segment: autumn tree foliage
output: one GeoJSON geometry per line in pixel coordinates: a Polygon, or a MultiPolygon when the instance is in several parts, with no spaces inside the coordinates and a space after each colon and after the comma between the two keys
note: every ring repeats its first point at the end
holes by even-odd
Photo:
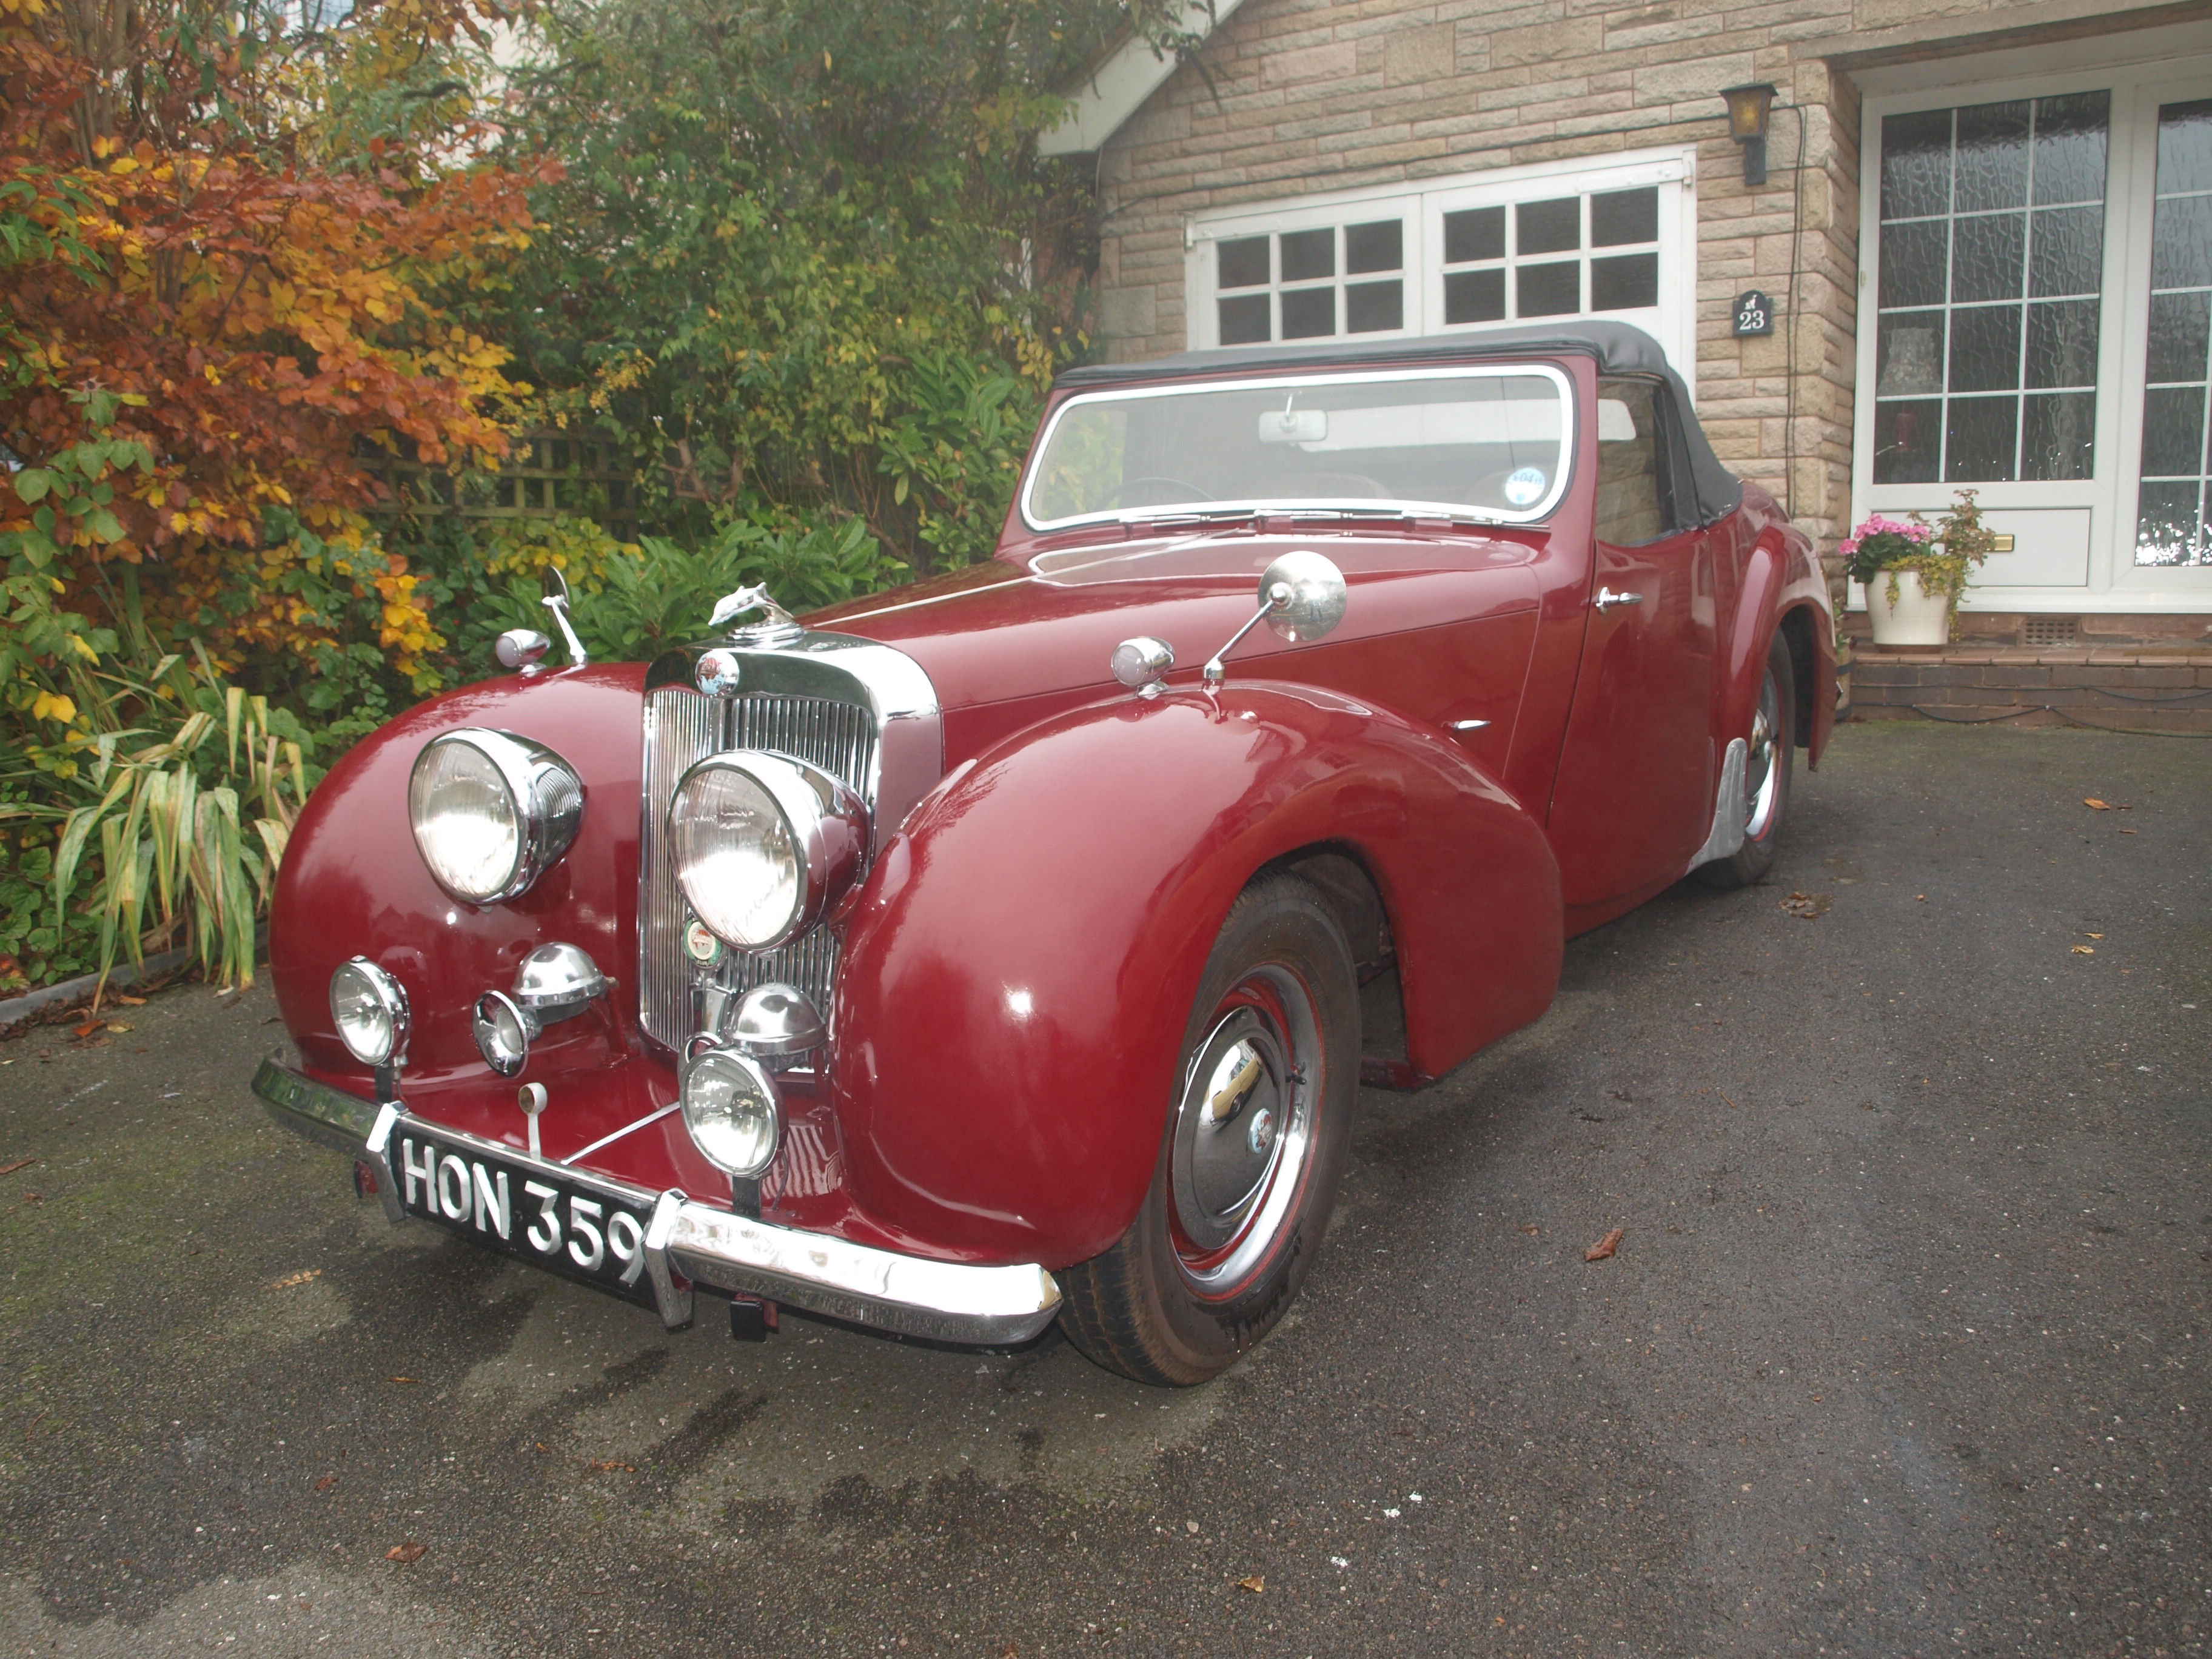
{"type": "Polygon", "coordinates": [[[344,608],[363,599],[377,613],[378,643],[409,672],[437,637],[404,559],[382,550],[365,515],[381,489],[366,459],[404,450],[428,464],[490,465],[506,453],[507,351],[456,319],[451,302],[528,240],[527,184],[552,177],[487,161],[490,130],[471,119],[468,84],[445,73],[456,48],[502,18],[495,0],[390,0],[345,7],[319,0],[240,5],[212,0],[0,0],[0,552],[9,558],[10,634],[0,648],[0,696],[53,714],[52,654],[94,659],[127,623],[163,649],[196,637],[233,668],[258,662],[278,680],[339,646],[344,608]]]}

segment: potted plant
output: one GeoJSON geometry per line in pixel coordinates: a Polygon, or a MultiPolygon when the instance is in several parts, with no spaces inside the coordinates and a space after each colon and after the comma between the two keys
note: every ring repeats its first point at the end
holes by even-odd
{"type": "Polygon", "coordinates": [[[1983,526],[1974,490],[1960,490],[1954,508],[1931,525],[1915,512],[1901,521],[1875,515],[1859,525],[1838,549],[1850,560],[1849,574],[1864,586],[1875,644],[1884,646],[1940,646],[1948,641],[1957,605],[1973,570],[1989,556],[1995,536],[1983,526]]]}

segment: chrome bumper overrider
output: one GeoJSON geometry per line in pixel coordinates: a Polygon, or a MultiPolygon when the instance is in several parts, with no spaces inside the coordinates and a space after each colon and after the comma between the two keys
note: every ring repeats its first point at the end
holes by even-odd
{"type": "MultiPolygon", "coordinates": [[[[690,1322],[692,1296],[679,1278],[902,1334],[960,1343],[994,1344],[1021,1341],[1039,1333],[1057,1314],[1061,1297],[1051,1274],[1038,1265],[977,1267],[927,1260],[775,1225],[691,1201],[680,1190],[658,1194],[423,1121],[437,1135],[520,1168],[536,1168],[566,1182],[604,1188],[653,1212],[643,1244],[659,1311],[671,1330],[690,1322]]],[[[251,1085],[277,1121],[319,1143],[369,1162],[379,1170],[378,1187],[388,1215],[400,1220],[398,1183],[386,1150],[392,1125],[406,1114],[401,1103],[379,1107],[266,1060],[251,1085]]]]}

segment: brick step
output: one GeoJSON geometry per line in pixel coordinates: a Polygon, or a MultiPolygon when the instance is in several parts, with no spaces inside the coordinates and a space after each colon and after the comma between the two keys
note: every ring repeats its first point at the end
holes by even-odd
{"type": "Polygon", "coordinates": [[[1990,650],[1954,646],[1919,650],[1859,647],[1850,665],[1851,717],[1864,720],[1920,714],[1958,721],[2016,718],[2019,724],[2067,723],[2148,731],[2212,732],[2212,651],[2160,649],[1990,650]]]}

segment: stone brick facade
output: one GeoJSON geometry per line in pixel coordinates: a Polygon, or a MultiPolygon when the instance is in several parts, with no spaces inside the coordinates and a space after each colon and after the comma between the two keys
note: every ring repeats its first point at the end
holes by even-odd
{"type": "Polygon", "coordinates": [[[1097,159],[1103,202],[1100,317],[1109,356],[1129,361],[1182,349],[1186,343],[1183,225],[1190,215],[1223,207],[1663,145],[1696,144],[1698,403],[1717,450],[1733,468],[1771,490],[1825,549],[1844,535],[1850,510],[1859,216],[1858,67],[2100,34],[2203,15],[2198,3],[2138,6],[2090,0],[1664,0],[1642,4],[1611,0],[1246,0],[1202,50],[1206,75],[1185,64],[1106,143],[1097,159]],[[1726,135],[1720,89],[1762,80],[1778,87],[1766,186],[1745,186],[1739,149],[1726,135]],[[1790,309],[1771,337],[1732,338],[1729,320],[1735,295],[1755,286],[1790,309]]]}

